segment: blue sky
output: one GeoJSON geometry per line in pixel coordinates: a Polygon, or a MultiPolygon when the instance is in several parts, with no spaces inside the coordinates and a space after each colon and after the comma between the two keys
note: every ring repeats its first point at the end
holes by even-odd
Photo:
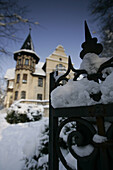
{"type": "MultiPolygon", "coordinates": [[[[84,41],[85,37],[84,36],[84,21],[87,20],[91,32],[93,32],[96,28],[95,24],[91,21],[91,17],[88,10],[88,5],[91,0],[39,0],[19,0],[19,4],[22,6],[26,5],[27,6],[29,11],[27,17],[39,22],[41,26],[32,26],[32,29],[31,34],[35,49],[36,53],[40,56],[40,61],[45,61],[45,58],[49,56],[55,49],[60,43],[64,48],[67,55],[68,56],[70,55],[75,66],[75,67],[79,67],[81,60],[79,56],[80,51],[82,50],[81,45],[84,41]]],[[[20,30],[18,36],[22,38],[22,40],[17,43],[11,43],[8,47],[12,53],[20,49],[29,32],[29,28],[27,25],[25,28],[20,30]]],[[[10,58],[9,63],[6,69],[10,67],[14,67],[16,63],[13,59],[13,54],[10,58]]]]}

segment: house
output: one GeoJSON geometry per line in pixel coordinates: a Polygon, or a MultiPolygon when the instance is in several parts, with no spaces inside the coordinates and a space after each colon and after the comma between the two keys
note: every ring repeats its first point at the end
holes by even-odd
{"type": "Polygon", "coordinates": [[[10,69],[8,69],[5,75],[5,79],[7,79],[7,94],[5,100],[5,106],[8,108],[14,101],[18,100],[23,99],[22,101],[27,102],[39,101],[47,104],[49,100],[49,81],[50,73],[56,70],[65,71],[68,67],[68,58],[63,47],[64,46],[58,45],[53,53],[48,57],[46,59],[45,63],[41,62],[39,62],[40,58],[39,57],[34,50],[33,42],[32,41],[31,34],[30,31],[27,37],[20,50],[14,52],[14,59],[16,62],[16,68],[10,69]]]}

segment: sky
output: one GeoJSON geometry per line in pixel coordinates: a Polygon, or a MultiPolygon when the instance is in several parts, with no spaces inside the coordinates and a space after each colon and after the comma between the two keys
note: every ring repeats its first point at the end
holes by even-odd
{"type": "MultiPolygon", "coordinates": [[[[82,61],[79,56],[81,49],[82,51],[81,45],[84,41],[85,39],[84,28],[84,21],[86,20],[91,31],[92,32],[96,29],[94,24],[91,20],[90,12],[88,10],[88,6],[91,1],[87,0],[19,0],[19,5],[21,6],[25,6],[25,4],[28,8],[28,12],[27,17],[34,21],[38,21],[40,24],[40,26],[31,26],[31,34],[33,43],[35,48],[35,52],[37,53],[40,58],[40,62],[45,62],[46,57],[48,57],[55,49],[58,45],[62,45],[64,47],[66,55],[68,56],[70,55],[74,64],[75,67],[79,68],[81,61],[82,61]]],[[[16,62],[14,61],[13,57],[13,52],[19,50],[23,44],[29,32],[29,26],[24,27],[26,28],[20,30],[18,34],[18,36],[22,38],[22,40],[17,43],[13,42],[12,43],[8,45],[9,50],[12,52],[12,54],[8,60],[9,61],[7,65],[6,66],[5,70],[8,68],[15,67],[16,62]]]]}

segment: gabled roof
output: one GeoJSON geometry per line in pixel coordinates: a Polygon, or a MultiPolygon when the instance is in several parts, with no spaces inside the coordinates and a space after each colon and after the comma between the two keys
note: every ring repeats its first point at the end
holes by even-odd
{"type": "Polygon", "coordinates": [[[22,49],[26,49],[34,51],[34,47],[33,44],[30,33],[29,32],[28,36],[25,41],[21,48],[22,49]]]}
{"type": "Polygon", "coordinates": [[[53,53],[48,57],[46,58],[53,58],[54,60],[54,56],[58,56],[58,59],[60,57],[67,58],[67,55],[66,55],[64,47],[62,45],[58,45],[53,53]]]}

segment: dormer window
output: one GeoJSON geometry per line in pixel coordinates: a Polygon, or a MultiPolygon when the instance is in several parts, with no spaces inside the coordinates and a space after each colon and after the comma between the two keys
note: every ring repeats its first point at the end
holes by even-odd
{"type": "Polygon", "coordinates": [[[25,59],[25,65],[29,65],[29,59],[25,59]]]}

